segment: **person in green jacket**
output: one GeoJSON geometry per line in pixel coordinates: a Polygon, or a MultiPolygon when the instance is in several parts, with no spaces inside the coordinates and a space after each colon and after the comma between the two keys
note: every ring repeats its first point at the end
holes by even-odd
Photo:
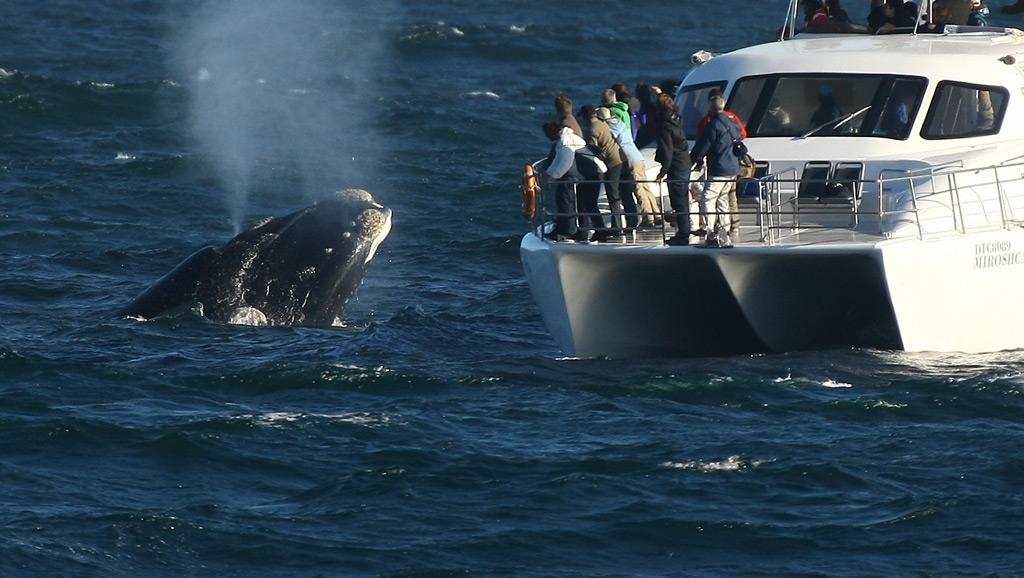
{"type": "Polygon", "coordinates": [[[624,102],[618,101],[614,90],[609,89],[604,91],[602,99],[602,106],[610,109],[615,117],[622,122],[632,135],[632,126],[630,113],[628,103],[624,102]]]}

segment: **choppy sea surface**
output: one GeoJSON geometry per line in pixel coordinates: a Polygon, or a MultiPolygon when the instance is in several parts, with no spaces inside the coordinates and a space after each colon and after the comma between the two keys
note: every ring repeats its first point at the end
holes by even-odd
{"type": "MultiPolygon", "coordinates": [[[[519,263],[518,166],[547,152],[541,127],[560,91],[585,104],[612,83],[681,79],[695,50],[723,51],[774,37],[785,3],[724,0],[713,7],[684,2],[615,3],[494,1],[136,0],[6,0],[0,11],[0,576],[126,577],[511,576],[1024,576],[1024,351],[968,356],[853,350],[687,360],[565,360],[541,323],[519,263]],[[198,248],[225,241],[260,217],[290,213],[339,188],[364,187],[394,211],[394,228],[337,329],[243,327],[210,323],[190,310],[149,322],[116,318],[115,311],[198,248]]],[[[868,2],[845,2],[855,18],[864,19],[868,2]]]]}

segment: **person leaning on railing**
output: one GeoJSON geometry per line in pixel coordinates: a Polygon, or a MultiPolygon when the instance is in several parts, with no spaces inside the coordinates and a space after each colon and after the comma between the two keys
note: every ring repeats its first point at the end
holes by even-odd
{"type": "Polygon", "coordinates": [[[580,116],[587,146],[601,150],[600,156],[607,168],[604,177],[605,194],[612,214],[612,222],[610,235],[619,235],[623,226],[637,226],[637,219],[635,215],[637,208],[631,194],[624,198],[620,195],[620,181],[622,172],[626,165],[624,153],[612,134],[605,121],[598,118],[597,109],[591,105],[584,105],[580,110],[580,116]],[[627,216],[626,211],[633,215],[627,216]]]}
{"type": "Polygon", "coordinates": [[[555,240],[568,240],[581,241],[586,239],[586,233],[577,229],[576,198],[573,183],[567,181],[557,182],[564,177],[578,178],[578,173],[575,166],[575,152],[587,145],[582,138],[576,135],[572,129],[555,122],[547,122],[542,127],[545,134],[553,143],[551,154],[542,164],[543,168],[538,180],[541,187],[547,190],[550,183],[556,182],[555,193],[556,214],[554,230],[545,237],[555,240]]]}
{"type": "Polygon", "coordinates": [[[657,203],[646,182],[646,167],[643,155],[635,145],[628,126],[613,115],[612,110],[606,107],[600,107],[598,111],[598,117],[607,123],[616,141],[622,149],[629,169],[628,180],[624,183],[623,192],[626,196],[635,194],[640,217],[639,225],[642,227],[662,225],[661,213],[657,203]]]}

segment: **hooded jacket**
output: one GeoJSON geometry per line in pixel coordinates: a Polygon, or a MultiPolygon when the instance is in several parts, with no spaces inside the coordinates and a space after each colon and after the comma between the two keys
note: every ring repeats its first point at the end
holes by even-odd
{"type": "Polygon", "coordinates": [[[632,124],[630,111],[628,103],[620,101],[617,102],[603,105],[611,110],[615,117],[619,119],[631,133],[630,137],[632,140],[632,124]]]}
{"type": "Polygon", "coordinates": [[[971,11],[968,17],[967,24],[971,26],[987,26],[987,21],[990,11],[988,7],[983,4],[981,6],[971,11]]]}
{"type": "Polygon", "coordinates": [[[558,180],[567,175],[572,178],[578,178],[580,175],[575,166],[575,153],[586,146],[586,142],[574,132],[571,128],[563,126],[560,131],[559,138],[553,145],[553,157],[545,172],[553,179],[558,180]]]}

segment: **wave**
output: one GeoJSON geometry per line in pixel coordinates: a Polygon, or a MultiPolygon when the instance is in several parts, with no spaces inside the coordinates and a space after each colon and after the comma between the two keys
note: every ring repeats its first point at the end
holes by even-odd
{"type": "Polygon", "coordinates": [[[71,81],[16,72],[0,79],[0,110],[15,123],[31,122],[33,127],[78,125],[96,127],[105,127],[129,124],[146,125],[154,122],[152,112],[168,105],[184,106],[185,94],[179,84],[170,80],[118,83],[95,81],[71,81]]]}

